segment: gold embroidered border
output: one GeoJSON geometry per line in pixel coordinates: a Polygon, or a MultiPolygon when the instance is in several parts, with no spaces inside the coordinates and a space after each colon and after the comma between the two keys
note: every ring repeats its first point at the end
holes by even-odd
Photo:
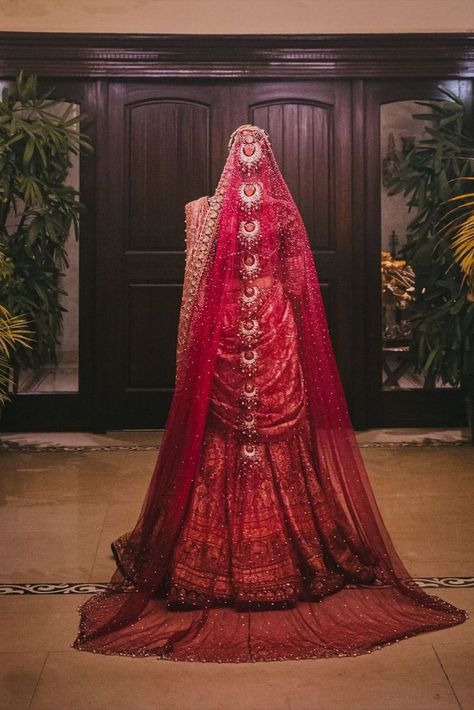
{"type": "Polygon", "coordinates": [[[193,238],[188,260],[186,264],[183,288],[182,302],[179,320],[177,346],[176,387],[179,387],[183,380],[184,373],[185,355],[189,346],[189,327],[196,300],[197,295],[202,278],[208,263],[211,250],[216,238],[224,190],[228,180],[227,175],[223,174],[215,193],[210,199],[209,206],[201,228],[193,238]]]}

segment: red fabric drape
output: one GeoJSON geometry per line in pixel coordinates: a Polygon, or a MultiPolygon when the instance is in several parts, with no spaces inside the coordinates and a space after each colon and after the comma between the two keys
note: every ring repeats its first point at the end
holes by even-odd
{"type": "MultiPolygon", "coordinates": [[[[163,442],[136,527],[112,544],[118,566],[106,592],[88,599],[81,607],[80,632],[73,645],[79,650],[139,656],[146,654],[175,660],[249,661],[359,654],[423,631],[436,630],[463,622],[468,615],[435,595],[427,594],[412,579],[391,542],[373,494],[348,413],[346,401],[335,361],[318,278],[304,223],[276,164],[267,134],[257,127],[243,126],[234,133],[229,155],[216,191],[193,237],[188,255],[178,338],[178,367],[176,389],[163,436],[163,442]],[[201,465],[211,436],[211,423],[221,409],[232,411],[216,388],[216,377],[221,375],[222,350],[228,323],[238,324],[243,290],[259,283],[256,291],[265,295],[265,283],[280,288],[280,303],[290,308],[304,391],[305,450],[312,458],[309,475],[324,497],[324,514],[334,532],[333,550],[342,545],[340,559],[349,554],[359,561],[361,570],[371,570],[365,581],[349,576],[338,587],[315,599],[301,598],[288,608],[245,608],[236,602],[220,609],[212,593],[192,609],[171,607],[170,593],[171,564],[180,534],[192,514],[192,494],[203,475],[201,465]]],[[[251,429],[244,431],[230,421],[222,446],[225,458],[225,474],[229,480],[241,469],[235,452],[246,444],[271,452],[272,441],[289,441],[296,432],[290,427],[276,427],[272,436],[251,429]]],[[[332,570],[345,572],[332,552],[328,533],[322,543],[332,570]]],[[[249,345],[248,362],[243,363],[252,373],[251,361],[260,350],[249,345]]],[[[284,358],[281,342],[274,358],[284,358]]]]}

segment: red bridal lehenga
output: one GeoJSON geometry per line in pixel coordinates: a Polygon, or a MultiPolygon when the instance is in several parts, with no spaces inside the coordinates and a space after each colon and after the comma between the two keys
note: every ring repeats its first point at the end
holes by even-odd
{"type": "Polygon", "coordinates": [[[414,635],[459,624],[467,618],[467,612],[421,590],[408,573],[393,546],[378,509],[351,424],[331,344],[316,269],[303,222],[276,163],[266,132],[246,124],[232,134],[228,158],[214,196],[197,199],[186,206],[187,242],[185,275],[178,336],[176,387],[156,465],[136,526],[111,543],[117,568],[105,592],[93,596],[80,607],[81,621],[74,648],[92,652],[193,661],[247,662],[357,655],[414,635]]]}

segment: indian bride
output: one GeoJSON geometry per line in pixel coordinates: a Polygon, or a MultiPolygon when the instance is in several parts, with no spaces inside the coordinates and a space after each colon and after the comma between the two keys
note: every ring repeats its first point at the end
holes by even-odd
{"type": "Polygon", "coordinates": [[[266,131],[247,123],[232,133],[227,160],[214,196],[204,196],[186,205],[186,264],[178,332],[176,385],[156,465],[135,527],[111,543],[117,567],[104,592],[94,595],[80,606],[80,631],[72,646],[83,651],[188,661],[247,662],[358,655],[415,635],[461,624],[468,613],[423,590],[415,583],[395,550],[378,509],[353,430],[332,347],[315,264],[303,221],[276,163],[266,131]]]}

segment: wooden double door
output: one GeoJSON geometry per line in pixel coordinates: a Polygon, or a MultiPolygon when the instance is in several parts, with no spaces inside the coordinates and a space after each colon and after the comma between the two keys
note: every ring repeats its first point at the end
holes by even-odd
{"type": "Polygon", "coordinates": [[[99,302],[102,319],[99,325],[101,378],[100,417],[106,427],[163,427],[173,394],[177,327],[184,268],[184,204],[200,196],[213,193],[226,159],[229,136],[241,123],[254,123],[268,131],[278,163],[303,216],[313,249],[336,355],[350,406],[357,377],[356,367],[357,333],[353,316],[357,309],[353,294],[352,153],[351,82],[343,80],[313,80],[303,81],[182,81],[111,82],[108,86],[108,118],[104,175],[107,213],[104,223],[107,233],[97,237],[102,240],[99,302]]]}
{"type": "Polygon", "coordinates": [[[81,218],[79,290],[79,385],[77,392],[30,393],[15,397],[2,416],[3,430],[103,430],[113,428],[160,428],[165,424],[174,388],[177,328],[184,270],[184,205],[190,200],[213,193],[226,160],[230,134],[241,124],[254,123],[267,130],[278,162],[306,223],[321,285],[332,341],[355,428],[370,426],[456,426],[464,422],[462,394],[454,388],[384,390],[382,382],[382,314],[380,272],[381,226],[381,106],[395,102],[444,98],[438,86],[445,83],[468,102],[472,100],[472,81],[433,79],[231,79],[87,79],[55,81],[57,95],[77,103],[89,117],[84,127],[95,147],[94,154],[80,157],[80,193],[87,210],[81,218]]]}

